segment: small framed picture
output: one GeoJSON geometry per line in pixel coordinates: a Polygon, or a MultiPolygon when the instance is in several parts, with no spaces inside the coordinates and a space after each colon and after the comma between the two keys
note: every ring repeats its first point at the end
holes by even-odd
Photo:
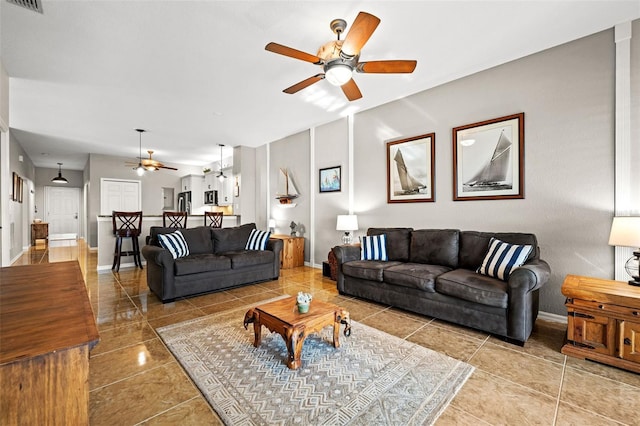
{"type": "Polygon", "coordinates": [[[473,200],[524,199],[524,112],[512,115],[453,128],[453,201],[473,200]]]}
{"type": "Polygon", "coordinates": [[[19,182],[18,185],[18,189],[17,200],[20,204],[21,203],[23,202],[24,182],[23,178],[19,177],[18,178],[19,182]]]}
{"type": "Polygon", "coordinates": [[[14,201],[18,201],[19,181],[20,177],[19,176],[16,172],[12,172],[12,191],[11,200],[14,201]]]}
{"type": "Polygon", "coordinates": [[[324,168],[319,170],[319,193],[332,192],[337,192],[341,191],[341,166],[336,166],[334,167],[324,168]]]}
{"type": "Polygon", "coordinates": [[[387,142],[387,203],[435,202],[434,184],[435,178],[435,132],[390,142],[387,142]]]}

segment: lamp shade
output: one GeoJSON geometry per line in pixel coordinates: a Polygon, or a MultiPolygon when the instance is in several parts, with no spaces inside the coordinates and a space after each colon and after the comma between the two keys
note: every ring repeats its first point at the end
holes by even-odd
{"type": "Polygon", "coordinates": [[[337,221],[336,230],[341,231],[354,231],[358,229],[357,215],[337,215],[337,221]]]}
{"type": "Polygon", "coordinates": [[[268,224],[268,228],[274,228],[276,227],[276,223],[275,219],[269,219],[268,224]]]}
{"type": "Polygon", "coordinates": [[[609,245],[627,247],[640,248],[640,216],[633,216],[629,217],[614,217],[612,224],[609,241],[609,245]]]}

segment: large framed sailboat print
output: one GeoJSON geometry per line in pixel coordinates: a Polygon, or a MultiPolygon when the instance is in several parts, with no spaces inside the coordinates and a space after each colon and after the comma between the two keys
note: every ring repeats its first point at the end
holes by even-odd
{"type": "Polygon", "coordinates": [[[434,175],[435,147],[435,133],[431,133],[389,142],[386,143],[387,149],[387,203],[433,202],[435,198],[434,185],[435,179],[434,175]]]}
{"type": "Polygon", "coordinates": [[[516,114],[453,128],[453,201],[474,200],[524,199],[524,113],[516,114]]]}

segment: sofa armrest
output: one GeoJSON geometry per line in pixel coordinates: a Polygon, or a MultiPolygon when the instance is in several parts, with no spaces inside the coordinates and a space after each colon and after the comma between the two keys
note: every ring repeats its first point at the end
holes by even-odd
{"type": "Polygon", "coordinates": [[[540,259],[536,259],[525,264],[515,269],[511,274],[508,282],[510,291],[530,292],[538,289],[544,285],[549,280],[550,274],[550,265],[545,261],[540,259]]]}
{"type": "Polygon", "coordinates": [[[141,253],[147,262],[147,285],[164,303],[175,300],[174,260],[170,252],[164,248],[152,245],[146,245],[142,247],[141,253]]]}
{"type": "Polygon", "coordinates": [[[284,243],[282,239],[271,238],[267,241],[266,250],[274,251],[274,273],[273,278],[278,280],[280,269],[281,263],[280,259],[284,243]]]}
{"type": "Polygon", "coordinates": [[[341,246],[336,246],[332,249],[336,258],[337,288],[340,293],[343,293],[344,289],[344,276],[342,272],[342,264],[351,261],[360,259],[360,247],[353,245],[339,245],[341,246]]]}
{"type": "Polygon", "coordinates": [[[508,334],[511,338],[523,344],[528,338],[538,314],[539,304],[539,299],[538,290],[549,280],[550,274],[550,267],[548,263],[540,259],[536,259],[514,270],[509,277],[508,286],[508,308],[507,312],[508,318],[507,324],[508,334]]]}

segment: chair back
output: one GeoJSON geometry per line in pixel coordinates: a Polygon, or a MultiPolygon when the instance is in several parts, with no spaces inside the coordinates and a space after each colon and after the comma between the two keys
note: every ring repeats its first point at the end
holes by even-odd
{"type": "Polygon", "coordinates": [[[214,228],[222,228],[223,212],[204,212],[204,225],[207,226],[214,228]]]}
{"type": "Polygon", "coordinates": [[[163,212],[163,227],[178,228],[187,228],[187,212],[163,212]]]}
{"type": "Polygon", "coordinates": [[[117,236],[122,237],[136,237],[140,235],[142,218],[142,211],[133,212],[113,211],[112,216],[113,233],[117,236]]]}

